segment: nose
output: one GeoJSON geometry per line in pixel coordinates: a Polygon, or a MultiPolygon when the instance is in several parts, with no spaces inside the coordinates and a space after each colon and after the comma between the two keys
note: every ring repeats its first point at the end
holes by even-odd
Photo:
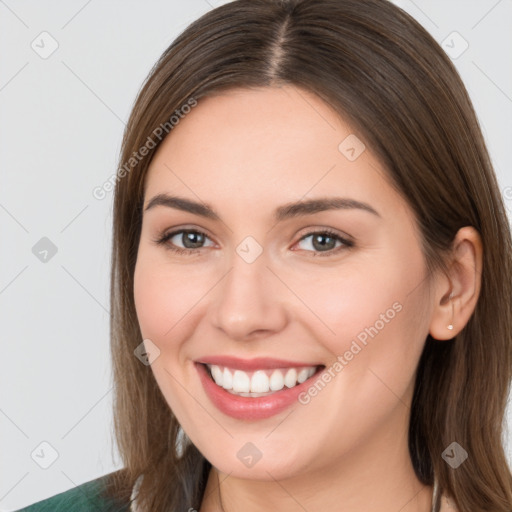
{"type": "Polygon", "coordinates": [[[211,316],[214,327],[222,331],[226,337],[239,341],[246,341],[270,335],[283,329],[288,321],[286,306],[283,295],[285,291],[282,284],[268,267],[268,261],[264,252],[261,256],[250,264],[235,254],[231,261],[232,265],[226,276],[217,287],[216,293],[213,297],[211,316]]]}

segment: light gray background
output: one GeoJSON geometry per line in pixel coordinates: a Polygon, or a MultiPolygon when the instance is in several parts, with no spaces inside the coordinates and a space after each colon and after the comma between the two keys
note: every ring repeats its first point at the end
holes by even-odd
{"type": "MultiPolygon", "coordinates": [[[[0,219],[1,232],[0,301],[3,358],[0,363],[0,510],[11,511],[122,467],[111,437],[111,400],[108,325],[108,299],[111,234],[111,193],[103,200],[94,199],[91,191],[115,172],[124,125],[137,92],[149,69],[178,33],[200,15],[223,2],[200,0],[154,2],[79,0],[65,2],[0,0],[0,136],[1,160],[0,219]],[[57,253],[42,263],[31,250],[42,237],[48,237],[57,248],[57,253]],[[52,39],[40,33],[46,30],[58,44],[57,50],[45,60],[31,48],[31,43],[41,52],[51,50],[52,39]],[[59,456],[46,470],[38,464],[51,462],[52,449],[40,443],[48,442],[59,456]]],[[[444,40],[459,54],[465,42],[452,32],[457,31],[470,47],[454,60],[468,88],[484,131],[508,209],[512,210],[512,30],[512,2],[508,0],[398,0],[440,43],[444,40]]],[[[508,456],[512,462],[512,443],[507,433],[508,456]]],[[[511,406],[507,421],[512,425],[511,406]]]]}

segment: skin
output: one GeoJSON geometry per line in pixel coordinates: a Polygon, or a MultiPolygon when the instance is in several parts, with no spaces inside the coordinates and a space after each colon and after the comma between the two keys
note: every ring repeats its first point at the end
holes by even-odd
{"type": "Polygon", "coordinates": [[[158,149],[146,176],[144,206],[157,194],[167,193],[210,204],[222,218],[221,222],[162,205],[145,210],[133,286],[137,312],[143,338],[151,340],[161,351],[151,367],[162,393],[188,436],[213,466],[200,512],[273,510],[288,511],[339,510],[341,502],[347,511],[413,512],[430,511],[432,488],[423,486],[415,475],[407,447],[407,431],[416,368],[428,332],[437,339],[451,339],[463,328],[475,307],[480,288],[481,244],[477,231],[469,227],[462,228],[455,239],[450,274],[428,275],[415,219],[405,200],[390,186],[385,171],[368,147],[352,162],[337,147],[354,130],[327,105],[311,93],[290,85],[278,88],[242,89],[203,99],[175,128],[158,149]],[[397,302],[402,308],[307,405],[296,403],[276,416],[261,420],[238,420],[220,413],[206,395],[192,361],[208,355],[235,355],[242,358],[265,356],[332,365],[337,355],[344,355],[355,338],[397,302]],[[274,209],[289,202],[334,196],[355,199],[371,205],[380,216],[358,209],[329,210],[276,222],[271,216],[274,209]],[[163,245],[153,242],[162,234],[181,229],[195,229],[207,235],[202,247],[192,255],[173,253],[169,246],[191,247],[180,233],[163,245]],[[325,249],[313,244],[314,236],[306,236],[326,228],[354,241],[353,248],[331,239],[325,249]],[[264,249],[252,264],[241,258],[235,248],[249,235],[264,249]],[[263,455],[250,469],[237,458],[237,451],[251,441],[263,455]]]}

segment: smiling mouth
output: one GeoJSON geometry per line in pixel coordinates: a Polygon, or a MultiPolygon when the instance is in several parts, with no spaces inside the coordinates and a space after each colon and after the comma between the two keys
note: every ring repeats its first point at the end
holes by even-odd
{"type": "Polygon", "coordinates": [[[226,366],[210,364],[204,364],[208,374],[213,381],[221,388],[234,395],[245,397],[259,397],[271,395],[283,390],[291,389],[301,384],[315,375],[324,369],[324,365],[268,369],[262,369],[254,371],[246,371],[230,368],[226,366]]]}

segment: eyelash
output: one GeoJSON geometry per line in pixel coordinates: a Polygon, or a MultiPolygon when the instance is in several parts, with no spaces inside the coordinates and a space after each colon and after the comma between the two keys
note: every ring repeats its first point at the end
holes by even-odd
{"type": "MultiPolygon", "coordinates": [[[[335,254],[344,249],[349,249],[354,246],[354,242],[342,237],[335,232],[329,229],[324,229],[322,230],[310,232],[299,239],[298,243],[311,236],[318,235],[325,235],[338,241],[342,242],[343,245],[327,251],[306,251],[314,253],[312,257],[327,257],[335,254]]],[[[207,238],[209,238],[204,232],[193,229],[183,229],[164,234],[155,240],[153,241],[158,245],[167,245],[167,249],[171,250],[177,254],[190,256],[199,252],[202,248],[189,249],[185,248],[181,248],[167,243],[174,236],[181,233],[193,233],[203,235],[207,238]]]]}

